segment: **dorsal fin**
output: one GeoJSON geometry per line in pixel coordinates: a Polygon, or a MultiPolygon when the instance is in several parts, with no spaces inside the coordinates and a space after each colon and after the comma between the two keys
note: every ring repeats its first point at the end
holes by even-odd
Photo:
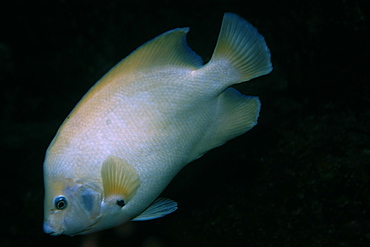
{"type": "Polygon", "coordinates": [[[139,70],[147,70],[151,68],[167,66],[171,66],[184,68],[188,68],[192,70],[199,68],[203,65],[202,59],[187,45],[186,38],[189,28],[177,28],[166,32],[151,40],[145,43],[134,51],[127,57],[110,70],[106,76],[115,77],[122,75],[122,73],[127,73],[139,70]]]}
{"type": "Polygon", "coordinates": [[[107,72],[85,95],[73,111],[69,116],[70,118],[84,102],[86,102],[98,92],[109,84],[123,77],[125,74],[139,72],[145,72],[151,69],[155,68],[168,66],[177,67],[193,70],[200,68],[203,64],[202,58],[199,56],[187,45],[186,38],[189,28],[177,28],[166,32],[145,43],[132,52],[132,53],[122,60],[107,72]]]}
{"type": "Polygon", "coordinates": [[[155,68],[167,66],[186,68],[193,70],[200,68],[203,64],[202,58],[195,53],[188,45],[186,42],[186,35],[189,31],[189,28],[178,28],[168,31],[141,45],[129,55],[118,63],[112,68],[86,93],[69,117],[76,112],[82,102],[85,102],[107,85],[122,77],[126,74],[133,73],[141,71],[144,72],[155,68]]]}

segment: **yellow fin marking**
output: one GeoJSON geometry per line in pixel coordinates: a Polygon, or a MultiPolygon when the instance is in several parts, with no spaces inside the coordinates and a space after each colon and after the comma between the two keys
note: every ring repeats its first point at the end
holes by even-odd
{"type": "Polygon", "coordinates": [[[108,156],[106,160],[103,163],[101,171],[104,193],[104,199],[108,198],[112,196],[119,197],[123,197],[126,204],[133,196],[137,190],[140,185],[139,177],[136,171],[132,166],[121,159],[115,156],[108,156]]]}
{"type": "Polygon", "coordinates": [[[145,43],[139,47],[129,55],[118,63],[105,74],[84,96],[77,105],[74,110],[70,113],[69,118],[71,118],[78,110],[82,105],[93,97],[109,84],[114,83],[118,83],[121,88],[124,84],[133,83],[129,80],[122,80],[123,77],[131,73],[138,74],[142,72],[150,71],[154,68],[161,68],[167,66],[171,68],[176,67],[192,70],[200,68],[203,64],[202,58],[199,56],[187,45],[186,38],[189,28],[177,28],[166,32],[145,43]]]}
{"type": "MultiPolygon", "coordinates": [[[[240,74],[240,78],[238,82],[247,81],[259,76],[260,76],[270,73],[272,69],[271,60],[271,55],[263,36],[248,22],[235,14],[229,13],[225,13],[218,39],[213,55],[210,62],[225,59],[229,61],[240,74]]],[[[232,84],[236,83],[234,80],[232,84]]]]}

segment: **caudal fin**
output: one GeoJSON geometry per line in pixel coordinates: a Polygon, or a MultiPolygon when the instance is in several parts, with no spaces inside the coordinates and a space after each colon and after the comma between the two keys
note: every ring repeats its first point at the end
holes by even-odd
{"type": "Polygon", "coordinates": [[[260,102],[258,97],[248,96],[243,95],[236,90],[228,87],[234,84],[250,80],[256,77],[269,73],[272,69],[270,52],[262,35],[248,22],[235,14],[227,13],[224,16],[221,29],[213,55],[210,61],[198,71],[212,78],[208,86],[213,85],[214,89],[218,96],[217,112],[214,120],[196,150],[200,155],[213,148],[221,145],[227,141],[248,131],[256,125],[260,110],[260,102]]]}
{"type": "Polygon", "coordinates": [[[227,82],[229,86],[233,84],[253,79],[253,78],[267,74],[272,71],[271,55],[263,36],[247,21],[235,14],[231,13],[225,13],[217,43],[214,52],[210,61],[207,65],[211,66],[216,65],[226,70],[228,65],[233,74],[227,82]]]}

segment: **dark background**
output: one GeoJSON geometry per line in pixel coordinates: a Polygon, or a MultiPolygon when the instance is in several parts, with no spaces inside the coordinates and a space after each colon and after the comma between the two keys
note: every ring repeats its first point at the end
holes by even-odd
{"type": "Polygon", "coordinates": [[[369,12],[369,0],[318,1],[284,0],[152,1],[33,0],[14,0],[0,5],[0,94],[1,116],[0,128],[1,188],[1,213],[0,246],[79,246],[90,241],[101,246],[139,246],[143,247],[186,246],[370,246],[370,190],[369,185],[370,159],[369,12]],[[83,95],[106,71],[140,45],[163,32],[178,27],[191,26],[188,40],[190,47],[207,61],[211,56],[224,12],[235,12],[251,22],[264,36],[271,51],[274,71],[266,76],[236,87],[245,94],[258,95],[263,103],[259,124],[252,130],[190,164],[179,174],[163,194],[179,202],[179,210],[171,215],[154,221],[130,223],[118,229],[107,230],[93,237],[53,237],[45,235],[42,230],[43,214],[43,185],[42,166],[45,150],[64,119],[83,95]]]}

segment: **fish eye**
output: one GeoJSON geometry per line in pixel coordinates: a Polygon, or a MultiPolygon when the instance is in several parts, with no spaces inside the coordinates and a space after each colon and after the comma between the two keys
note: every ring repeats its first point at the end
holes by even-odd
{"type": "Polygon", "coordinates": [[[54,199],[56,200],[54,202],[56,209],[61,210],[65,209],[67,206],[68,205],[67,200],[65,197],[61,196],[60,196],[54,199]]]}

